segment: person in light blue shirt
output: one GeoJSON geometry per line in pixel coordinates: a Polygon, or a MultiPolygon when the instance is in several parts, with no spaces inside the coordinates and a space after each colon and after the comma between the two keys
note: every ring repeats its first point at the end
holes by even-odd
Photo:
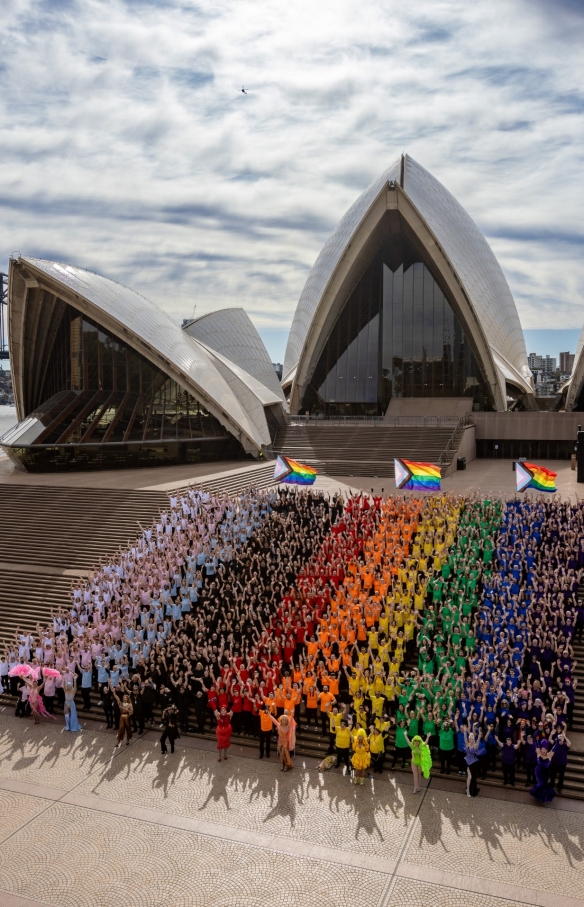
{"type": "Polygon", "coordinates": [[[93,680],[91,667],[87,670],[82,670],[81,675],[81,690],[83,701],[85,711],[91,711],[91,691],[93,680]]]}
{"type": "Polygon", "coordinates": [[[107,684],[109,680],[109,671],[104,663],[103,658],[99,657],[97,661],[97,680],[98,684],[107,684]]]}
{"type": "Polygon", "coordinates": [[[119,666],[117,663],[112,669],[110,673],[110,680],[112,687],[116,688],[119,684],[120,680],[120,671],[119,666]]]}
{"type": "Polygon", "coordinates": [[[142,647],[139,641],[136,640],[132,642],[130,649],[130,653],[132,660],[132,666],[135,668],[138,661],[141,655],[142,647]]]}

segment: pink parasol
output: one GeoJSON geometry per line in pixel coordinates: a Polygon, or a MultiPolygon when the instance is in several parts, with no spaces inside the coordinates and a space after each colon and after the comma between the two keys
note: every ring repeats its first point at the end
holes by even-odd
{"type": "Polygon", "coordinates": [[[50,678],[55,679],[61,676],[59,671],[55,669],[48,667],[43,667],[42,673],[45,678],[50,678]]]}
{"type": "Polygon", "coordinates": [[[16,664],[9,672],[9,677],[26,677],[32,674],[33,672],[32,668],[27,664],[16,664]]]}

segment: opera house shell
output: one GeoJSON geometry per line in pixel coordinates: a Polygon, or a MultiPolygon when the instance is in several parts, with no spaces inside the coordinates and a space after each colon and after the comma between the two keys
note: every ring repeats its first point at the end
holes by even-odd
{"type": "MultiPolygon", "coordinates": [[[[170,316],[136,292],[92,272],[57,262],[21,257],[11,259],[8,300],[11,369],[19,424],[0,438],[0,445],[18,467],[34,472],[201,462],[268,455],[278,427],[292,414],[383,416],[395,400],[444,398],[442,408],[458,404],[476,410],[537,409],[521,326],[509,287],[488,242],[456,199],[410,156],[404,154],[353,203],[325,245],[307,279],[295,313],[287,346],[281,386],[265,346],[242,308],[226,308],[179,325],[170,316]]],[[[567,393],[572,406],[579,391],[574,381],[567,393]]],[[[584,384],[584,360],[574,368],[584,384]]]]}
{"type": "Polygon", "coordinates": [[[69,470],[200,462],[259,455],[270,445],[274,431],[286,416],[286,403],[267,352],[248,316],[239,309],[230,310],[231,332],[225,329],[225,313],[217,312],[187,324],[184,331],[170,316],[140,295],[115,282],[82,269],[50,261],[19,257],[10,262],[8,315],[11,369],[19,423],[0,439],[0,445],[18,467],[33,471],[69,470]]]}
{"type": "Polygon", "coordinates": [[[584,412],[584,326],[579,337],[576,349],[572,371],[569,379],[563,386],[554,403],[554,409],[569,412],[584,412]]]}
{"type": "Polygon", "coordinates": [[[444,186],[408,155],[403,155],[363,192],[343,217],[322,250],[307,279],[296,310],[287,345],[282,382],[293,414],[307,412],[328,415],[384,415],[393,398],[423,397],[470,398],[474,410],[537,409],[521,326],[510,288],[488,243],[468,214],[444,186]]]}

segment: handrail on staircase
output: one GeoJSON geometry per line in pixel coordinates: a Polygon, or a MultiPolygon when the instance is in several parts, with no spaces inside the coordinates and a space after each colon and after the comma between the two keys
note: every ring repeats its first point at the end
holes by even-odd
{"type": "Polygon", "coordinates": [[[460,428],[472,423],[466,421],[466,417],[460,417],[454,430],[444,450],[440,455],[437,466],[443,466],[445,461],[446,455],[452,450],[456,436],[460,428]]]}
{"type": "Polygon", "coordinates": [[[287,427],[315,426],[328,427],[355,425],[361,426],[399,428],[428,428],[432,427],[445,428],[452,426],[457,430],[462,425],[466,426],[474,424],[472,414],[467,414],[463,416],[409,416],[395,415],[375,416],[342,416],[326,417],[321,414],[290,415],[287,427]]]}

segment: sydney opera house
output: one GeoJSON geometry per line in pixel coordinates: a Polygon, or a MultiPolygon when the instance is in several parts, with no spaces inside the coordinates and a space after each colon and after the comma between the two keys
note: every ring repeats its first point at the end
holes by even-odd
{"type": "Polygon", "coordinates": [[[100,468],[209,461],[269,454],[275,431],[293,415],[383,417],[398,400],[440,398],[442,408],[462,399],[470,412],[537,411],[519,316],[508,283],[487,241],[468,214],[444,186],[408,155],[403,155],[352,204],[320,252],[300,296],[289,335],[281,385],[259,334],[242,308],[225,308],[181,325],[141,295],[102,276],[66,264],[24,257],[11,260],[9,279],[10,356],[19,424],[0,439],[2,448],[20,468],[35,471],[100,468]]]}

